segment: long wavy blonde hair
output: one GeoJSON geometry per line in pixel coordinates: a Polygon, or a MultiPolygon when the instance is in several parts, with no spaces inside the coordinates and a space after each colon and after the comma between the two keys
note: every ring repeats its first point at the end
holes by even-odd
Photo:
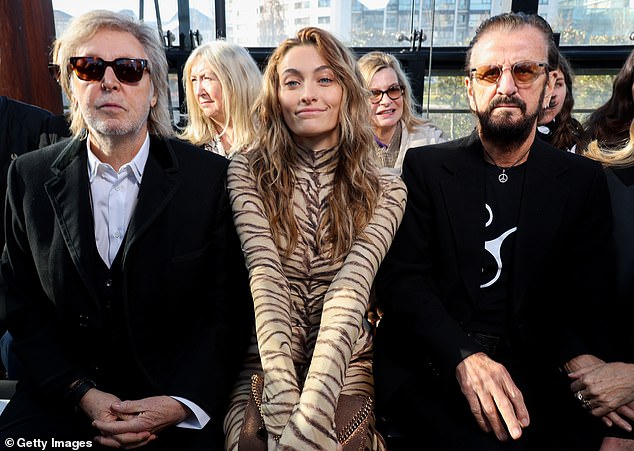
{"type": "Polygon", "coordinates": [[[357,237],[361,235],[372,216],[380,195],[378,172],[371,155],[373,140],[368,101],[368,94],[351,52],[329,32],[312,26],[299,30],[296,37],[284,40],[270,57],[264,73],[262,90],[255,107],[259,121],[259,131],[254,149],[249,154],[251,168],[270,223],[274,240],[283,253],[290,255],[297,245],[298,239],[297,225],[293,207],[293,194],[295,182],[294,168],[298,163],[297,145],[294,141],[292,132],[284,121],[279,99],[280,78],[278,72],[278,66],[289,50],[299,46],[313,46],[333,71],[337,82],[341,85],[343,93],[339,116],[339,138],[337,149],[339,157],[335,171],[333,191],[328,195],[325,216],[317,231],[319,250],[334,258],[346,254],[357,237]]]}
{"type": "Polygon", "coordinates": [[[226,123],[216,125],[225,130],[230,123],[233,130],[232,149],[243,149],[252,145],[255,138],[255,123],[251,110],[259,93],[261,80],[261,73],[254,60],[244,47],[224,41],[214,41],[198,47],[192,51],[185,64],[183,71],[183,83],[185,91],[188,114],[188,124],[180,137],[199,146],[212,142],[217,135],[213,120],[205,116],[198,103],[191,79],[191,71],[194,64],[201,60],[207,64],[217,77],[222,88],[222,105],[226,123]]]}
{"type": "Polygon", "coordinates": [[[600,143],[596,140],[592,141],[588,146],[588,148],[584,155],[589,158],[593,159],[600,162],[605,166],[612,167],[626,167],[634,165],[634,120],[630,123],[629,134],[629,140],[622,148],[614,149],[610,147],[601,147],[600,143]]]}

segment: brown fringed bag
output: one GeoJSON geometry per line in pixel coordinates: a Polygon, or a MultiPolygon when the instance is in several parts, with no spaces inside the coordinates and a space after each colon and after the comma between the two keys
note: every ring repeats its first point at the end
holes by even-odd
{"type": "MultiPolygon", "coordinates": [[[[373,398],[366,396],[340,395],[335,414],[335,424],[338,439],[342,446],[344,451],[365,451],[369,423],[373,409],[373,398]]],[[[251,393],[245,412],[243,425],[241,430],[238,450],[243,451],[266,451],[268,434],[265,427],[261,410],[263,385],[263,377],[255,373],[251,379],[251,393]]],[[[275,437],[277,441],[280,437],[275,437]]]]}

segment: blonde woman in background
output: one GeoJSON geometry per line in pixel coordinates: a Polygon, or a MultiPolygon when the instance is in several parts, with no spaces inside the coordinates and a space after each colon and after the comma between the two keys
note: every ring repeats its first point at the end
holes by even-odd
{"type": "Polygon", "coordinates": [[[415,102],[410,83],[399,62],[393,55],[383,52],[375,51],[366,54],[358,60],[358,65],[367,87],[370,91],[371,118],[375,137],[375,151],[379,164],[385,168],[394,168],[394,172],[400,175],[403,160],[408,149],[446,141],[441,130],[429,121],[420,117],[415,111],[415,102]]]}
{"type": "Polygon", "coordinates": [[[261,74],[254,60],[243,47],[223,41],[214,41],[196,48],[189,56],[184,67],[183,77],[189,121],[180,137],[217,154],[230,158],[237,152],[245,149],[252,144],[255,136],[255,127],[251,108],[259,94],[261,74]]]}

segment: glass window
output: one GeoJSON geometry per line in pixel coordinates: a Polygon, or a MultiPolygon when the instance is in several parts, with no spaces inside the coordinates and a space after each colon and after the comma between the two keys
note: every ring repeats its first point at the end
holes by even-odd
{"type": "MultiPolygon", "coordinates": [[[[410,30],[422,30],[427,38],[421,45],[427,47],[433,42],[434,47],[453,46],[466,46],[481,22],[492,15],[511,10],[511,0],[251,0],[225,0],[226,34],[227,40],[247,47],[275,47],[284,39],[294,35],[298,29],[310,25],[322,26],[332,32],[350,47],[389,47],[393,49],[411,49],[410,30]]],[[[561,34],[560,43],[564,49],[568,45],[615,44],[631,46],[630,33],[634,32],[634,0],[533,0],[539,7],[539,13],[549,21],[555,31],[561,34]]],[[[431,80],[425,72],[423,110],[452,138],[464,136],[472,130],[474,122],[467,105],[463,77],[459,70],[435,69],[440,66],[432,61],[431,80]]],[[[144,0],[144,11],[139,12],[139,3],[126,0],[96,0],[89,2],[74,0],[53,0],[56,32],[61,34],[72,17],[96,8],[126,12],[136,18],[142,16],[145,22],[158,29],[160,23],[164,37],[168,32],[174,39],[169,43],[176,47],[180,45],[178,7],[178,0],[159,0],[159,14],[154,9],[154,1],[144,0]]],[[[575,82],[576,116],[581,120],[610,97],[612,78],[616,70],[596,70],[592,73],[577,74],[575,82]]],[[[215,39],[215,23],[214,0],[189,0],[190,14],[189,30],[200,33],[202,42],[208,42],[215,39]]],[[[175,122],[178,122],[179,88],[176,73],[169,75],[175,122]]]]}
{"type": "Polygon", "coordinates": [[[470,3],[470,8],[471,10],[482,11],[480,10],[489,11],[491,8],[491,0],[472,0],[470,3]]]}
{"type": "MultiPolygon", "coordinates": [[[[89,2],[73,0],[51,0],[54,12],[56,35],[60,35],[73,17],[80,15],[95,9],[103,9],[111,11],[127,13],[138,20],[141,16],[147,24],[157,28],[160,21],[163,37],[168,33],[172,36],[171,44],[175,46],[180,45],[180,35],[178,13],[178,0],[160,0],[158,14],[155,8],[155,2],[148,0],[143,2],[144,7],[143,11],[139,12],[139,2],[132,2],[128,0],[102,0],[89,2]]],[[[198,31],[203,41],[209,41],[215,39],[215,23],[214,2],[207,0],[189,0],[190,14],[190,25],[188,30],[198,31]]]]}
{"type": "Polygon", "coordinates": [[[561,33],[560,45],[575,45],[610,44],[631,45],[630,35],[634,30],[634,0],[561,0],[546,4],[539,4],[538,13],[543,16],[547,16],[554,31],[561,33]]]}
{"type": "Polygon", "coordinates": [[[575,102],[574,115],[578,120],[583,121],[589,114],[607,101],[610,97],[612,93],[613,74],[577,74],[574,79],[573,90],[575,102]]]}
{"type": "Polygon", "coordinates": [[[450,139],[457,139],[468,135],[473,129],[475,125],[475,119],[469,111],[466,92],[463,75],[443,75],[439,76],[432,76],[431,80],[425,76],[424,101],[422,107],[424,117],[429,117],[435,125],[442,129],[446,137],[450,139]]]}
{"type": "MultiPolygon", "coordinates": [[[[346,44],[353,47],[398,47],[409,48],[412,44],[407,40],[411,29],[423,29],[428,38],[433,34],[435,46],[465,45],[481,21],[489,16],[510,10],[511,0],[438,0],[434,3],[430,0],[358,0],[334,2],[319,0],[316,5],[324,10],[319,11],[318,17],[330,17],[329,29],[346,44]],[[435,4],[435,16],[431,6],[435,4]]],[[[310,7],[316,3],[293,0],[258,0],[258,13],[246,14],[243,10],[253,10],[252,2],[245,2],[234,0],[226,0],[227,40],[249,46],[276,46],[280,41],[261,41],[260,37],[276,36],[282,39],[293,35],[302,22],[296,22],[297,17],[306,17],[306,12],[310,11],[313,17],[317,17],[316,11],[310,7]],[[234,32],[232,21],[247,23],[254,32],[246,36],[234,32]]],[[[325,23],[316,18],[317,24],[325,23]]]]}
{"type": "MultiPolygon", "coordinates": [[[[422,29],[429,38],[433,35],[435,46],[465,45],[481,21],[488,17],[511,9],[511,0],[341,0],[334,2],[330,0],[257,0],[251,1],[225,0],[226,33],[228,40],[247,46],[276,46],[280,40],[293,35],[304,22],[295,19],[311,14],[317,24],[322,23],[315,13],[315,5],[320,9],[318,17],[330,17],[329,29],[350,46],[369,46],[410,47],[408,40],[403,42],[410,34],[411,29],[422,29]],[[248,34],[242,30],[252,30],[248,34]]],[[[555,32],[561,33],[561,45],[581,45],[604,44],[631,45],[630,35],[634,30],[634,0],[536,0],[539,14],[548,19],[555,32]]],[[[52,0],[57,32],[61,32],[72,17],[96,8],[126,12],[158,27],[159,20],[154,1],[132,2],[125,0],[102,0],[87,2],[72,0],[52,0]],[[139,3],[144,4],[144,11],[139,12],[139,3]]],[[[199,32],[203,41],[215,40],[215,25],[214,0],[189,0],[190,16],[189,29],[199,32]]],[[[173,45],[180,45],[180,35],[177,0],[158,0],[162,34],[170,33],[173,45]]]]}

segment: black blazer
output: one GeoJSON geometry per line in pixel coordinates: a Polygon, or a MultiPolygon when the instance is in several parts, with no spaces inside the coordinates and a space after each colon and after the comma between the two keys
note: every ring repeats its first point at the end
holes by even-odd
{"type": "MultiPolygon", "coordinates": [[[[408,201],[403,221],[377,277],[377,292],[384,314],[377,331],[375,350],[375,374],[377,398],[388,399],[404,380],[425,369],[423,363],[431,360],[433,367],[446,376],[454,379],[455,366],[470,354],[484,350],[467,333],[479,292],[486,215],[484,206],[486,165],[480,140],[475,132],[471,136],[451,142],[410,150],[405,159],[403,177],[408,189],[408,201]]],[[[598,163],[561,151],[536,138],[527,162],[510,278],[511,288],[509,328],[514,346],[540,353],[540,362],[551,361],[555,366],[591,349],[588,338],[577,326],[594,333],[592,322],[602,301],[609,297],[611,214],[605,177],[598,163]]]]}
{"type": "MultiPolygon", "coordinates": [[[[4,201],[6,193],[6,181],[9,165],[18,156],[29,151],[51,144],[69,136],[69,131],[63,116],[54,116],[48,111],[33,105],[28,104],[0,95],[0,218],[4,218],[4,201]]],[[[4,285],[0,276],[0,333],[4,333],[5,312],[4,285]]],[[[4,248],[4,233],[0,233],[0,249],[4,248]]]]}
{"type": "MultiPolygon", "coordinates": [[[[6,178],[9,166],[13,159],[24,153],[59,141],[69,136],[70,132],[63,116],[54,116],[47,110],[0,95],[0,197],[4,199],[6,188],[6,178]]],[[[4,236],[2,236],[2,244],[4,244],[4,236]]]]}
{"type": "Polygon", "coordinates": [[[629,351],[627,357],[628,361],[634,361],[634,332],[631,322],[634,317],[634,179],[634,166],[628,167],[616,167],[605,169],[608,183],[614,220],[614,237],[617,267],[617,297],[623,312],[623,322],[621,327],[624,332],[625,348],[629,351]]]}
{"type": "MultiPolygon", "coordinates": [[[[213,416],[223,416],[226,401],[250,336],[253,314],[242,255],[233,225],[226,189],[226,160],[183,142],[152,137],[137,202],[122,249],[124,327],[135,362],[152,393],[188,398],[213,416]]],[[[7,242],[2,261],[2,273],[8,286],[7,301],[8,325],[14,339],[14,350],[24,366],[30,386],[58,404],[70,382],[90,374],[97,340],[103,330],[104,318],[94,275],[99,257],[96,249],[89,193],[86,141],[73,139],[21,156],[10,166],[6,222],[7,242]]]]}

